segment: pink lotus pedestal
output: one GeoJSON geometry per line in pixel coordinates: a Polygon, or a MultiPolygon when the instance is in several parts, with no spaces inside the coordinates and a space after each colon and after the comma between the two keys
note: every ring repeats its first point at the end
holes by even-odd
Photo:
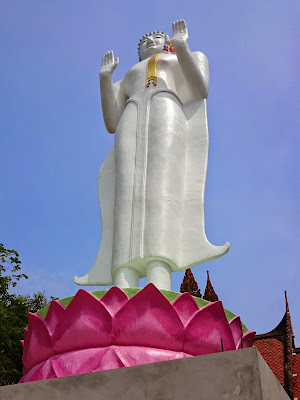
{"type": "Polygon", "coordinates": [[[187,293],[181,294],[171,303],[154,285],[150,284],[130,298],[120,289],[113,287],[100,299],[86,291],[80,289],[66,308],[56,300],[52,302],[45,318],[35,314],[28,314],[28,329],[24,330],[23,357],[24,375],[20,382],[29,382],[105,370],[114,369],[202,355],[229,351],[252,346],[255,332],[251,331],[243,333],[241,322],[238,316],[228,321],[221,302],[209,303],[200,309],[194,298],[187,293]]]}

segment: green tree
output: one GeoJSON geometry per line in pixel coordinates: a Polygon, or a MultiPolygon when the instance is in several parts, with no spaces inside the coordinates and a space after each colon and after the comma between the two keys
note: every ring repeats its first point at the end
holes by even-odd
{"type": "Polygon", "coordinates": [[[32,297],[28,295],[24,296],[13,294],[10,292],[17,284],[20,279],[28,279],[27,275],[21,273],[21,263],[18,252],[14,249],[10,250],[4,248],[3,244],[0,244],[0,385],[5,385],[17,383],[22,376],[22,347],[19,341],[23,338],[23,330],[27,323],[27,312],[35,312],[49,303],[44,292],[40,292],[34,293],[32,297]]]}

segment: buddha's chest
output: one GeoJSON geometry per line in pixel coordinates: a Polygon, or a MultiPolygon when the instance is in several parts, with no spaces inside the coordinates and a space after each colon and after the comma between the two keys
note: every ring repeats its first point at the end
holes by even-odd
{"type": "Polygon", "coordinates": [[[124,79],[128,96],[129,97],[137,93],[145,90],[149,87],[165,88],[174,89],[175,87],[176,75],[181,73],[176,55],[164,54],[155,59],[147,59],[142,61],[132,67],[127,73],[124,79]]]}

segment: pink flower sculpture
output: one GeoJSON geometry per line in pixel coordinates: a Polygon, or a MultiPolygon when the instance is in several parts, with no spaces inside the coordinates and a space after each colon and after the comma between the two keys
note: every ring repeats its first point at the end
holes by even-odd
{"type": "Polygon", "coordinates": [[[211,303],[200,309],[192,296],[187,293],[182,294],[171,304],[154,285],[150,284],[130,299],[120,288],[112,287],[100,300],[85,290],[80,289],[66,309],[58,301],[52,301],[45,319],[36,314],[28,313],[28,329],[24,329],[23,354],[23,377],[20,382],[27,382],[67,376],[97,371],[163,361],[237,349],[252,346],[255,332],[249,331],[243,335],[240,318],[236,317],[228,324],[221,301],[211,303]]]}

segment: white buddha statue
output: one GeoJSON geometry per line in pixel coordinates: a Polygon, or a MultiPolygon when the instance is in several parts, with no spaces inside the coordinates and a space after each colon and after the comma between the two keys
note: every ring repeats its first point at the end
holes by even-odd
{"type": "Polygon", "coordinates": [[[102,219],[102,238],[96,261],[91,270],[81,278],[75,277],[74,282],[80,285],[115,285],[122,288],[137,287],[141,277],[147,277],[147,283],[151,282],[161,289],[171,290],[171,273],[189,268],[196,265],[223,256],[229,249],[229,243],[219,246],[212,245],[206,237],[204,223],[204,197],[208,152],[208,133],[206,107],[209,83],[209,74],[207,58],[202,52],[191,52],[188,46],[188,32],[184,19],[173,22],[173,35],[171,40],[165,32],[156,31],[144,35],[139,43],[139,62],[129,70],[121,81],[113,83],[112,75],[119,62],[111,50],[103,56],[100,72],[100,82],[103,117],[108,132],[115,133],[115,144],[102,166],[98,179],[98,190],[102,219]]]}

